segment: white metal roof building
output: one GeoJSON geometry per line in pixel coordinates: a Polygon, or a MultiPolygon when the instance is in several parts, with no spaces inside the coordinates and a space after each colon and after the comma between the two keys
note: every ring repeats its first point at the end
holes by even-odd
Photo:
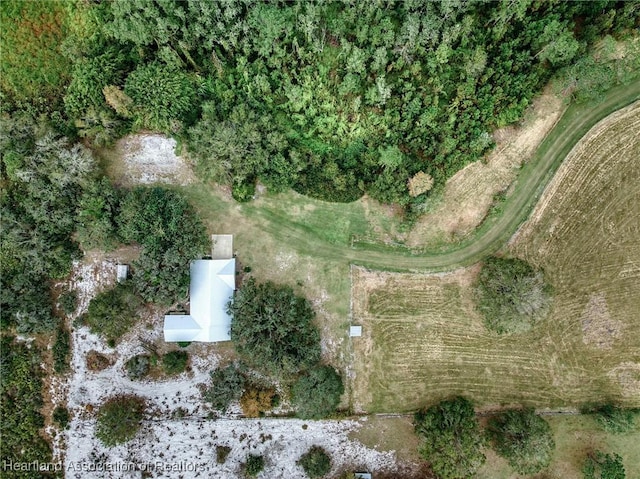
{"type": "Polygon", "coordinates": [[[235,258],[229,259],[207,260],[197,260],[192,262],[190,268],[190,315],[166,315],[164,319],[164,339],[168,342],[190,342],[194,341],[207,342],[230,341],[230,334],[231,318],[226,311],[228,302],[232,300],[235,287],[235,258]]]}

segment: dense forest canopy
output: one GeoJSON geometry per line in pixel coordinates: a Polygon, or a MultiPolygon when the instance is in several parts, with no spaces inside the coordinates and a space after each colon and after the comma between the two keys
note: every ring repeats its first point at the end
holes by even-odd
{"type": "MultiPolygon", "coordinates": [[[[410,195],[409,180],[419,174],[427,174],[439,185],[468,162],[478,159],[492,146],[492,129],[518,120],[533,97],[557,70],[575,63],[604,34],[625,32],[638,24],[638,3],[613,1],[573,2],[523,0],[495,2],[429,1],[379,2],[293,2],[139,0],[96,3],[68,2],[57,16],[60,31],[71,31],[57,52],[73,64],[66,87],[60,89],[66,118],[76,133],[99,144],[108,142],[130,129],[149,128],[182,136],[203,178],[234,185],[247,198],[257,178],[275,191],[292,187],[308,195],[334,201],[351,201],[366,193],[382,201],[414,206],[423,200],[427,190],[410,195]]],[[[17,101],[20,71],[11,57],[3,60],[2,69],[13,76],[2,84],[3,97],[17,101]]],[[[20,40],[22,24],[4,43],[10,47],[20,40]]],[[[19,10],[14,1],[3,7],[3,19],[19,10]]]]}

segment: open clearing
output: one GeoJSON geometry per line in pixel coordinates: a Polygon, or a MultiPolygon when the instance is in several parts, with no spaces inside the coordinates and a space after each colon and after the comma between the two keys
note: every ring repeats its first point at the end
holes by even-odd
{"type": "Polygon", "coordinates": [[[454,394],[464,394],[485,408],[518,402],[539,407],[577,406],[590,401],[609,399],[640,407],[640,169],[637,162],[640,157],[640,101],[599,123],[572,151],[544,195],[532,217],[510,245],[510,252],[544,268],[556,293],[550,317],[531,331],[522,335],[499,336],[486,330],[473,304],[471,286],[478,267],[465,268],[451,273],[425,275],[372,272],[354,267],[352,292],[354,321],[364,325],[364,337],[353,339],[356,372],[352,387],[354,408],[371,412],[409,411],[454,394]]]}

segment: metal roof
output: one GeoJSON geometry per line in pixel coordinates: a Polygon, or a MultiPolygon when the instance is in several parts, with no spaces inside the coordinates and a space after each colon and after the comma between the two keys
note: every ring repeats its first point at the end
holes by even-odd
{"type": "Polygon", "coordinates": [[[164,337],[167,342],[189,341],[212,342],[227,341],[231,339],[230,334],[231,318],[226,311],[228,302],[232,299],[235,288],[235,258],[221,260],[196,260],[191,263],[190,272],[190,315],[166,315],[164,323],[164,337]]]}

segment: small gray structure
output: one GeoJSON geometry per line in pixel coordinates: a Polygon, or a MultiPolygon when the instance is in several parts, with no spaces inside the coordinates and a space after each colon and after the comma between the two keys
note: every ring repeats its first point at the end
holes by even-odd
{"type": "Polygon", "coordinates": [[[124,264],[118,264],[117,267],[117,282],[120,283],[126,280],[128,276],[129,266],[124,264]]]}
{"type": "Polygon", "coordinates": [[[352,325],[351,327],[350,325],[350,329],[349,333],[350,337],[358,337],[362,336],[362,326],[358,325],[352,325]]]}

